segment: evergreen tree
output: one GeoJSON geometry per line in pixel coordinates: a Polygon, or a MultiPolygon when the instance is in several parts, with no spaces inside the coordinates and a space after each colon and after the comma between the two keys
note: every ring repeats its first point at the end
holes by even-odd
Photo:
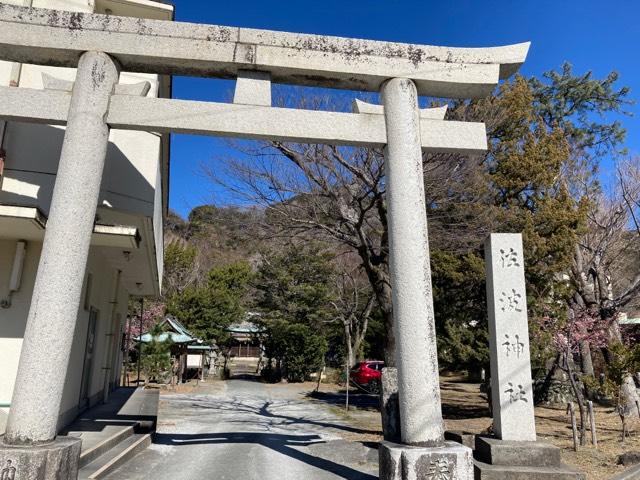
{"type": "Polygon", "coordinates": [[[146,382],[153,381],[160,382],[165,374],[171,371],[171,363],[170,350],[172,343],[169,336],[161,342],[160,337],[165,333],[161,323],[157,323],[149,332],[151,337],[149,342],[142,344],[142,353],[141,366],[146,378],[146,382]]]}
{"type": "MultiPolygon", "coordinates": [[[[436,315],[440,336],[440,353],[445,364],[464,366],[479,360],[488,366],[488,352],[486,348],[486,313],[482,241],[489,232],[522,232],[523,236],[534,368],[542,369],[549,358],[555,354],[552,340],[554,332],[566,322],[567,307],[575,290],[574,285],[566,279],[571,275],[577,245],[585,230],[590,197],[587,189],[597,188],[597,163],[605,152],[614,151],[625,134],[618,121],[608,122],[605,113],[621,113],[629,90],[613,88],[617,75],[611,74],[603,80],[594,79],[590,74],[575,76],[569,65],[564,65],[561,72],[546,72],[542,80],[519,77],[501,86],[496,95],[484,100],[455,103],[450,113],[451,119],[486,121],[490,148],[481,162],[460,159],[452,171],[450,157],[446,159],[457,184],[426,176],[427,184],[444,184],[443,193],[427,202],[433,248],[432,262],[436,315]]],[[[427,161],[437,163],[438,157],[427,161]]]]}
{"type": "Polygon", "coordinates": [[[261,315],[261,322],[265,329],[265,343],[266,354],[269,360],[264,375],[273,379],[286,378],[290,381],[302,381],[322,366],[327,348],[326,338],[328,326],[332,319],[332,312],[330,308],[331,292],[331,281],[333,276],[332,255],[321,251],[317,246],[306,247],[290,246],[282,251],[264,255],[255,280],[255,285],[257,292],[256,305],[261,315]]]}
{"type": "Polygon", "coordinates": [[[245,312],[243,301],[248,293],[252,272],[250,266],[244,262],[239,262],[228,265],[215,267],[210,270],[205,284],[192,286],[187,288],[168,299],[167,306],[167,312],[174,315],[199,337],[208,342],[215,342],[219,345],[225,344],[229,338],[229,334],[226,329],[232,324],[241,322],[244,318],[245,312]]]}

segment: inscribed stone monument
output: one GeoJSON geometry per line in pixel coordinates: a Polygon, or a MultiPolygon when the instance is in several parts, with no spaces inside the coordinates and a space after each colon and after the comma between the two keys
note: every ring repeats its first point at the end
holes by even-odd
{"type": "Polygon", "coordinates": [[[486,263],[491,365],[491,384],[494,426],[497,437],[503,440],[530,441],[536,440],[530,356],[522,240],[521,234],[491,234],[485,244],[485,259],[486,263]]]}

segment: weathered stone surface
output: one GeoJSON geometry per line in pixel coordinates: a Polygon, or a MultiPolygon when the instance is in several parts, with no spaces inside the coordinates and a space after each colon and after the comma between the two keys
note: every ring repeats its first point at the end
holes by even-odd
{"type": "Polygon", "coordinates": [[[379,456],[379,480],[402,480],[402,453],[405,446],[395,443],[385,441],[380,443],[378,450],[379,456]]]}
{"type": "Polygon", "coordinates": [[[624,407],[625,415],[631,418],[638,418],[640,415],[640,397],[632,375],[626,374],[621,387],[621,394],[623,399],[625,399],[624,407]]]}
{"type": "Polygon", "coordinates": [[[508,441],[485,437],[476,436],[474,455],[476,459],[482,462],[493,465],[516,466],[560,466],[561,460],[560,449],[552,445],[543,442],[523,441],[508,441]]]}
{"type": "Polygon", "coordinates": [[[264,72],[244,70],[239,70],[237,79],[233,102],[235,104],[254,105],[271,106],[271,78],[269,72],[264,72]]]}
{"type": "Polygon", "coordinates": [[[381,382],[380,405],[383,434],[385,440],[391,442],[400,442],[401,436],[400,416],[398,398],[397,368],[392,367],[387,367],[382,370],[381,382]]]}
{"type": "Polygon", "coordinates": [[[380,467],[379,476],[380,480],[433,480],[437,479],[452,480],[473,480],[473,461],[471,449],[452,442],[446,442],[442,447],[420,447],[396,444],[389,442],[381,442],[379,449],[380,457],[379,463],[380,467]]]}
{"type": "Polygon", "coordinates": [[[387,134],[387,145],[385,149],[385,164],[389,235],[390,276],[393,309],[402,444],[438,445],[442,443],[444,431],[441,408],[435,325],[431,280],[430,261],[424,188],[419,111],[416,88],[412,81],[404,78],[394,78],[385,83],[381,91],[387,134]]]}
{"type": "Polygon", "coordinates": [[[566,377],[563,379],[558,376],[550,379],[546,383],[544,378],[538,379],[534,381],[534,393],[540,396],[536,399],[536,403],[547,405],[566,406],[567,402],[576,402],[569,380],[564,373],[562,374],[566,377]]]}
{"type": "Polygon", "coordinates": [[[242,69],[270,71],[273,82],[377,91],[386,79],[398,76],[413,79],[422,95],[465,98],[488,96],[499,80],[515,73],[526,57],[529,43],[490,48],[454,48],[384,42],[186,23],[56,11],[34,8],[29,9],[0,3],[0,59],[27,63],[46,63],[75,68],[79,57],[84,51],[105,51],[117,59],[125,71],[208,76],[234,78],[242,69]]]}
{"type": "Polygon", "coordinates": [[[565,465],[546,467],[490,465],[476,461],[474,463],[475,479],[478,480],[586,480],[586,475],[577,471],[569,466],[565,465]]]}
{"type": "Polygon", "coordinates": [[[445,431],[444,436],[445,440],[449,440],[463,445],[474,450],[475,448],[476,434],[466,432],[458,431],[445,431]]]}
{"type": "MultiPolygon", "coordinates": [[[[319,111],[156,98],[137,97],[128,95],[113,95],[107,116],[107,122],[112,128],[235,137],[251,139],[266,139],[307,143],[382,147],[388,142],[384,117],[380,115],[367,115],[348,113],[319,111]]],[[[22,121],[51,124],[64,124],[67,120],[70,96],[64,92],[39,90],[22,88],[0,87],[0,118],[12,121],[22,121]]],[[[427,151],[449,153],[478,154],[486,151],[487,143],[484,123],[434,120],[423,119],[420,123],[420,139],[422,148],[427,151]]]]}
{"type": "MultiPolygon", "coordinates": [[[[384,115],[384,106],[365,102],[359,99],[355,99],[353,102],[352,108],[355,113],[368,114],[373,114],[384,115]]],[[[443,120],[447,112],[448,106],[444,105],[445,106],[420,109],[419,111],[421,119],[443,120]]]]}
{"type": "Polygon", "coordinates": [[[60,436],[50,443],[32,446],[8,445],[3,442],[4,437],[0,436],[0,478],[14,480],[77,480],[78,466],[82,440],[77,438],[60,436]],[[2,473],[6,471],[6,476],[2,473]]]}
{"type": "Polygon", "coordinates": [[[640,452],[636,451],[629,451],[631,452],[626,452],[618,456],[617,463],[622,465],[627,466],[635,465],[640,463],[640,452]]]}
{"type": "MultiPolygon", "coordinates": [[[[146,96],[151,88],[151,83],[147,81],[140,82],[125,84],[120,83],[115,86],[114,94],[121,95],[146,96]]],[[[49,90],[57,90],[72,93],[74,83],[75,82],[55,77],[46,73],[41,74],[44,89],[49,90]]]]}
{"type": "Polygon", "coordinates": [[[81,57],[69,109],[69,120],[65,134],[47,225],[27,322],[8,422],[6,427],[5,442],[12,444],[39,443],[52,441],[56,437],[57,425],[81,298],[81,294],[108,143],[109,129],[105,119],[110,99],[119,75],[116,65],[106,54],[94,52],[88,52],[81,57]]]}
{"type": "Polygon", "coordinates": [[[485,243],[485,259],[487,278],[487,287],[491,376],[491,391],[495,436],[504,440],[535,441],[536,437],[530,357],[526,293],[524,275],[524,266],[521,234],[491,234],[485,243]]]}

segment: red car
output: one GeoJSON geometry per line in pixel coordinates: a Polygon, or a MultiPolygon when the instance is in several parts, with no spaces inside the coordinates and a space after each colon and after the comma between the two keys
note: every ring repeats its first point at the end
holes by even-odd
{"type": "Polygon", "coordinates": [[[384,366],[384,361],[364,361],[356,364],[350,371],[350,378],[352,383],[371,393],[376,394],[380,393],[381,381],[381,372],[384,366]]]}

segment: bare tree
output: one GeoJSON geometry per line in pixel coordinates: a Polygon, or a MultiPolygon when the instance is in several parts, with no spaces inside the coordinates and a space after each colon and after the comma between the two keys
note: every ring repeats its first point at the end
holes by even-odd
{"type": "Polygon", "coordinates": [[[361,357],[363,343],[366,335],[369,320],[375,301],[375,296],[371,290],[369,285],[365,283],[359,274],[358,270],[344,271],[336,277],[335,298],[331,303],[335,311],[335,318],[343,325],[348,364],[351,368],[361,357]]]}
{"type": "Polygon", "coordinates": [[[196,248],[190,246],[186,240],[170,232],[165,235],[165,248],[164,253],[165,269],[163,277],[163,297],[167,298],[197,283],[201,268],[200,263],[200,257],[196,248]]]}
{"type": "MultiPolygon", "coordinates": [[[[622,339],[618,322],[618,315],[624,307],[632,306],[640,293],[640,271],[638,267],[640,254],[640,229],[637,222],[640,209],[640,162],[635,159],[618,163],[616,183],[608,194],[598,189],[591,195],[587,220],[586,232],[575,248],[572,276],[575,289],[570,308],[575,311],[594,309],[599,312],[601,319],[609,325],[609,343],[620,343],[622,339]]],[[[591,343],[586,339],[581,342],[579,350],[582,361],[583,374],[594,376],[591,343]]],[[[633,408],[638,397],[632,377],[629,375],[622,388],[622,395],[633,408]]],[[[610,360],[610,350],[604,347],[603,351],[606,361],[610,360]]]]}
{"type": "Polygon", "coordinates": [[[252,149],[244,148],[249,157],[228,159],[224,163],[224,173],[210,165],[205,166],[205,173],[216,182],[224,184],[227,189],[246,201],[263,206],[265,210],[265,232],[272,238],[280,236],[322,240],[336,244],[342,249],[357,255],[384,317],[387,334],[385,353],[386,360],[393,365],[395,344],[393,335],[391,297],[388,268],[388,247],[383,156],[381,151],[375,149],[342,147],[319,145],[297,145],[278,142],[271,142],[252,149]]]}

